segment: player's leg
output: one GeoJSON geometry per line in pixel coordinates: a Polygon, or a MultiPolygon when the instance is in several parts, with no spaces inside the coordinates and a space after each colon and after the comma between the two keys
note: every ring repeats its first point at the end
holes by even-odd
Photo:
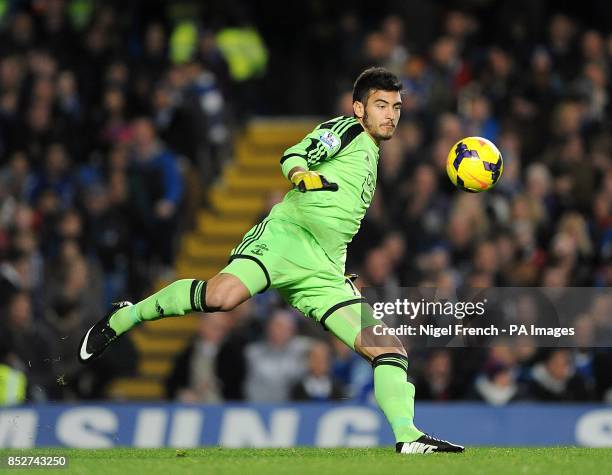
{"type": "MultiPolygon", "coordinates": [[[[414,387],[407,380],[407,372],[408,362],[406,352],[397,337],[384,336],[376,339],[370,329],[381,322],[374,318],[372,308],[348,279],[344,278],[336,271],[322,251],[316,258],[317,270],[307,278],[287,288],[280,289],[285,299],[305,314],[313,318],[347,345],[373,363],[375,394],[378,403],[390,424],[398,442],[413,442],[423,435],[414,425],[414,387]]],[[[312,245],[315,252],[318,246],[312,245]]]]}
{"type": "Polygon", "coordinates": [[[463,451],[463,447],[442,440],[436,439],[420,431],[414,424],[414,406],[415,386],[407,380],[408,359],[406,352],[399,339],[393,335],[380,334],[381,322],[374,318],[371,306],[366,303],[349,300],[344,303],[334,305],[323,316],[321,320],[325,327],[350,347],[370,361],[373,365],[375,398],[390,424],[396,440],[396,451],[403,453],[457,452],[463,451]]]}
{"type": "Polygon", "coordinates": [[[424,434],[414,426],[414,386],[407,381],[408,358],[405,350],[397,337],[386,335],[376,336],[372,329],[381,323],[374,318],[370,306],[364,302],[352,303],[349,299],[348,304],[335,308],[332,313],[327,312],[322,319],[323,325],[337,337],[372,363],[374,374],[374,390],[376,399],[391,426],[397,442],[410,441],[416,440],[424,434]]]}
{"type": "Polygon", "coordinates": [[[110,326],[119,335],[126,332],[138,323],[174,316],[181,316],[193,312],[204,312],[208,313],[231,310],[251,296],[248,289],[239,278],[231,274],[219,273],[207,281],[192,279],[186,279],[178,280],[134,305],[127,306],[114,313],[109,322],[110,326]]]}
{"type": "MultiPolygon", "coordinates": [[[[87,331],[81,340],[78,352],[79,362],[86,363],[92,361],[102,353],[112,342],[138,324],[144,321],[150,321],[168,317],[180,316],[193,312],[214,312],[231,310],[258,292],[271,285],[269,274],[261,260],[254,258],[237,258],[232,255],[232,262],[218,274],[207,281],[192,279],[178,280],[134,305],[129,302],[114,304],[110,312],[87,331]]],[[[252,241],[251,232],[262,228],[261,223],[246,235],[238,250],[246,240],[247,244],[252,241]]]]}
{"type": "Polygon", "coordinates": [[[82,339],[79,346],[79,360],[83,363],[90,362],[101,354],[112,342],[138,324],[144,321],[150,321],[168,317],[180,316],[193,312],[206,312],[229,311],[252,296],[248,289],[239,278],[230,274],[220,273],[207,281],[192,279],[186,279],[178,280],[134,305],[129,302],[122,302],[115,304],[109,313],[89,329],[82,339]]]}
{"type": "MultiPolygon", "coordinates": [[[[376,400],[388,419],[394,433],[396,441],[396,452],[402,453],[462,452],[465,447],[435,438],[418,430],[414,424],[414,408],[415,386],[407,379],[408,361],[406,352],[398,338],[392,335],[380,334],[380,321],[376,325],[364,326],[355,340],[355,350],[371,361],[374,372],[374,384],[376,400]]],[[[365,319],[366,323],[371,318],[372,310],[369,304],[365,310],[369,314],[365,319]]]]}

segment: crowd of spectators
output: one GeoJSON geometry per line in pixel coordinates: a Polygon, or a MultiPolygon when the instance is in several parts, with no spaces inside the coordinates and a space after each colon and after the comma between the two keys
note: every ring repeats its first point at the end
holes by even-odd
{"type": "Polygon", "coordinates": [[[34,401],[101,394],[97,385],[135,369],[134,349],[128,339],[121,342],[122,351],[91,373],[81,373],[72,354],[82,332],[103,315],[111,302],[148,293],[156,278],[172,278],[176,247],[181,231],[191,225],[190,211],[201,205],[205,190],[218,173],[230,139],[231,121],[226,97],[232,79],[212,31],[189,30],[179,17],[150,12],[140,3],[49,0],[3,2],[0,21],[0,336],[3,358],[28,376],[28,397],[34,401]],[[180,33],[186,29],[196,34],[186,45],[180,33]]]}
{"type": "MultiPolygon", "coordinates": [[[[217,403],[223,401],[272,402],[349,400],[359,402],[374,403],[371,365],[341,342],[295,312],[281,308],[272,311],[271,318],[260,317],[255,304],[248,302],[232,312],[200,317],[200,331],[188,348],[177,357],[166,385],[168,398],[184,402],[200,402],[217,403]]],[[[410,380],[416,385],[416,399],[443,402],[465,400],[485,402],[492,405],[503,405],[519,401],[569,402],[590,401],[612,402],[612,360],[608,349],[537,347],[533,341],[516,339],[484,348],[444,348],[414,349],[410,352],[410,380]]],[[[599,305],[607,305],[610,312],[609,301],[599,305]]]]}
{"type": "MultiPolygon", "coordinates": [[[[358,236],[349,250],[349,267],[361,269],[361,285],[381,287],[392,296],[398,286],[430,286],[445,288],[510,286],[515,287],[609,287],[612,282],[612,183],[611,96],[612,38],[561,13],[551,14],[539,39],[517,41],[512,48],[502,43],[481,44],[474,41],[482,27],[476,15],[451,9],[443,16],[441,31],[425,55],[411,52],[401,38],[410,20],[395,15],[384,19],[380,28],[365,35],[363,45],[367,63],[381,64],[397,72],[405,85],[404,105],[397,138],[382,147],[377,196],[358,236]],[[494,190],[480,195],[452,190],[445,172],[447,153],[458,139],[473,134],[496,142],[504,158],[504,178],[494,190]]],[[[493,403],[522,398],[566,400],[612,399],[610,372],[612,359],[608,341],[595,348],[576,350],[536,351],[528,345],[501,354],[470,350],[437,351],[430,355],[413,355],[413,370],[422,373],[416,394],[433,399],[477,397],[493,403]]],[[[583,309],[579,325],[593,334],[609,335],[612,299],[602,296],[583,309]]],[[[339,102],[341,109],[348,112],[348,91],[339,102]]],[[[584,347],[592,346],[594,339],[586,337],[584,347]]]]}
{"type": "MultiPolygon", "coordinates": [[[[253,112],[352,114],[350,83],[364,66],[382,65],[397,73],[404,85],[402,118],[394,139],[381,148],[377,195],[350,249],[346,270],[360,272],[359,286],[377,286],[392,295],[401,286],[560,286],[609,287],[612,282],[612,166],[611,107],[612,37],[564,13],[539,10],[539,24],[518,13],[513,2],[501,2],[511,11],[505,28],[492,31],[474,1],[473,9],[457,9],[432,2],[382,2],[396,5],[395,13],[375,18],[350,9],[336,15],[316,8],[319,2],[300,2],[295,15],[305,8],[318,28],[310,28],[292,44],[303,56],[288,54],[290,46],[278,33],[292,24],[279,23],[265,5],[253,17],[270,49],[270,82],[238,83],[231,76],[242,69],[222,55],[216,31],[186,24],[168,14],[143,14],[129,1],[124,15],[118,2],[12,1],[0,23],[0,364],[26,373],[33,401],[100,394],[100,380],[132,371],[137,363],[128,339],[96,370],[98,378],[78,374],[64,340],[74,341],[118,296],[137,298],[150,290],[152,276],[171,275],[177,237],[186,225],[184,207],[202,204],[192,189],[205,189],[218,173],[230,139],[228,124],[244,120],[240,107],[253,112]],[[504,158],[504,174],[494,190],[478,195],[455,191],[445,174],[446,155],[456,140],[469,135],[486,136],[498,145],[504,158]],[[322,77],[329,77],[329,87],[322,87],[322,77]]],[[[367,363],[307,320],[282,307],[272,291],[231,313],[204,317],[196,339],[178,359],[167,383],[168,397],[187,401],[372,399],[372,375],[367,363]]],[[[608,348],[590,348],[588,338],[580,349],[539,350],[529,345],[474,350],[446,349],[411,353],[410,373],[417,386],[417,398],[436,400],[480,399],[496,405],[518,400],[612,400],[612,357],[608,348]]],[[[581,316],[580,325],[594,333],[612,316],[612,302],[604,297],[581,316]]]]}

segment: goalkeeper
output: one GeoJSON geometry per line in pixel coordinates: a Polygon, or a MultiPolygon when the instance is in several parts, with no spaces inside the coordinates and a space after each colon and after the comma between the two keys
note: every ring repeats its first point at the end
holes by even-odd
{"type": "Polygon", "coordinates": [[[391,138],[398,124],[401,108],[401,84],[394,75],[382,68],[369,68],[356,79],[353,92],[354,117],[339,117],[321,124],[300,142],[286,150],[280,161],[282,172],[294,185],[282,201],[273,208],[267,218],[247,232],[241,243],[232,250],[228,265],[209,280],[186,279],[177,281],[138,303],[123,302],[114,305],[110,312],[84,335],[79,348],[79,360],[85,363],[99,356],[115,339],[143,321],[196,312],[229,311],[254,295],[271,287],[277,289],[288,303],[319,323],[373,364],[375,397],[391,426],[396,439],[396,451],[403,453],[460,452],[464,448],[425,434],[414,426],[414,387],[407,379],[408,361],[406,351],[396,336],[375,336],[373,326],[381,322],[373,318],[373,311],[344,273],[347,245],[357,232],[375,191],[380,142],[391,138]]]}

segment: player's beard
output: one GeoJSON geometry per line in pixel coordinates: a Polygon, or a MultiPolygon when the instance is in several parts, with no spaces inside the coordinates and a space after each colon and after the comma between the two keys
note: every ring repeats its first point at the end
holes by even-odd
{"type": "Polygon", "coordinates": [[[393,135],[395,129],[392,129],[390,133],[383,133],[377,130],[374,124],[369,121],[369,117],[367,112],[368,111],[364,110],[364,114],[363,121],[365,127],[373,138],[377,141],[382,141],[391,139],[393,135]]]}

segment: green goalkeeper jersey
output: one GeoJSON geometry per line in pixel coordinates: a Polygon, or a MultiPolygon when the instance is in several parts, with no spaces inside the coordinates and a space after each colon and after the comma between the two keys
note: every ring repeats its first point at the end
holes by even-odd
{"type": "Polygon", "coordinates": [[[347,245],[358,231],[362,220],[373,198],[377,180],[378,146],[355,118],[341,116],[319,125],[300,142],[286,150],[281,160],[282,171],[285,176],[296,166],[319,172],[330,182],[337,183],[339,188],[337,192],[319,191],[302,193],[295,189],[288,192],[282,202],[273,207],[269,217],[285,220],[298,225],[312,234],[330,259],[344,272],[347,245]]]}

